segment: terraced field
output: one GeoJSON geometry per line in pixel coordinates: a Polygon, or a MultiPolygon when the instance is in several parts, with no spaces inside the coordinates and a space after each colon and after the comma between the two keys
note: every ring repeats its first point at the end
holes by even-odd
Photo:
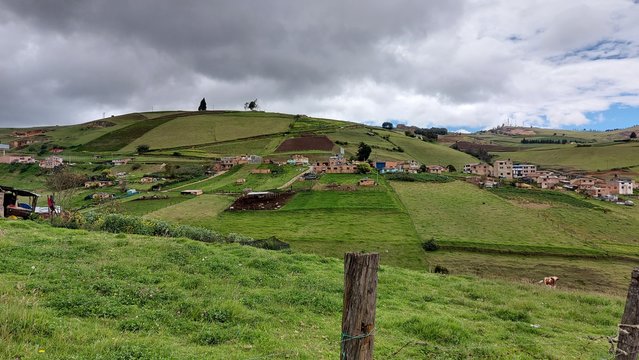
{"type": "Polygon", "coordinates": [[[292,121],[292,117],[288,115],[280,115],[256,113],[224,113],[222,114],[209,114],[178,117],[149,130],[139,137],[134,139],[121,149],[125,151],[133,151],[139,145],[144,144],[148,145],[153,149],[159,149],[180,147],[214,143],[282,132],[287,130],[292,121]]]}
{"type": "Polygon", "coordinates": [[[509,158],[516,161],[533,163],[546,168],[563,168],[573,170],[607,170],[616,168],[631,167],[639,166],[639,142],[632,142],[630,143],[614,143],[594,144],[591,146],[561,145],[515,152],[498,152],[494,153],[498,159],[504,159],[509,158]]]}

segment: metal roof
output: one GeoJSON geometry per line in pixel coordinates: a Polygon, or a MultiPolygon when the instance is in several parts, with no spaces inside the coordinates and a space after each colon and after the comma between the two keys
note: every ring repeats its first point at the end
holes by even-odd
{"type": "Polygon", "coordinates": [[[19,196],[33,196],[38,197],[41,195],[25,190],[16,189],[12,187],[1,185],[0,186],[0,191],[5,192],[11,192],[19,196]]]}

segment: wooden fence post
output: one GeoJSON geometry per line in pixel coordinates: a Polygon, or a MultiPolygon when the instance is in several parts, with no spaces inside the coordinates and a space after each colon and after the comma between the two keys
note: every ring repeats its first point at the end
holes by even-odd
{"type": "Polygon", "coordinates": [[[375,322],[376,304],[377,272],[379,264],[379,254],[375,253],[370,254],[346,253],[344,261],[344,292],[342,326],[340,360],[373,360],[373,355],[375,322]]]}
{"type": "Polygon", "coordinates": [[[631,279],[624,311],[619,328],[618,343],[616,353],[616,360],[636,360],[639,353],[639,268],[635,268],[632,272],[631,279]]]}

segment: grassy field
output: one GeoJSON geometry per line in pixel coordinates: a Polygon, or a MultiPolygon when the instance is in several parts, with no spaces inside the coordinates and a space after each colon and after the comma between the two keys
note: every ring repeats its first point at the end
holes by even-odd
{"type": "Polygon", "coordinates": [[[46,178],[37,164],[0,164],[0,184],[4,185],[32,191],[43,189],[45,185],[46,178]]]}
{"type": "Polygon", "coordinates": [[[235,192],[240,193],[245,189],[249,188],[255,191],[271,190],[280,187],[297,175],[307,169],[304,167],[285,165],[280,167],[273,165],[264,165],[244,164],[246,165],[235,166],[225,174],[197,184],[196,187],[206,192],[235,192]],[[278,173],[266,174],[252,174],[251,171],[258,168],[270,168],[277,169],[278,173]],[[247,181],[239,184],[235,182],[239,179],[244,179],[247,181]]]}
{"type": "Polygon", "coordinates": [[[246,154],[267,155],[273,153],[279,144],[284,140],[284,136],[276,136],[270,137],[256,139],[240,140],[198,147],[198,149],[218,157],[242,154],[246,154]]]}
{"type": "Polygon", "coordinates": [[[637,244],[637,238],[633,235],[639,231],[638,210],[634,208],[616,206],[607,208],[605,213],[601,207],[591,208],[587,204],[583,206],[574,206],[581,203],[576,198],[573,204],[558,201],[556,197],[548,201],[527,196],[512,200],[507,200],[512,196],[501,197],[499,193],[482,190],[471,184],[459,182],[441,184],[415,183],[392,183],[413,218],[418,232],[424,239],[435,238],[443,244],[448,244],[464,247],[474,247],[496,249],[502,248],[541,253],[620,255],[639,256],[639,250],[633,250],[637,244]]]}
{"type": "MultiPolygon", "coordinates": [[[[275,236],[290,243],[295,250],[337,256],[348,250],[375,250],[385,253],[384,263],[404,266],[417,269],[424,269],[424,256],[409,216],[393,192],[388,192],[382,179],[382,185],[375,188],[356,191],[320,191],[300,192],[282,209],[274,211],[254,211],[218,212],[230,204],[229,200],[220,203],[218,198],[205,199],[190,216],[178,215],[184,213],[176,209],[186,209],[194,200],[171,207],[166,211],[161,210],[150,215],[161,219],[209,228],[225,233],[239,233],[258,238],[265,238],[275,236]],[[385,230],[376,232],[375,228],[380,228],[385,230]]],[[[226,174],[219,177],[223,181],[217,185],[229,182],[237,174],[224,180],[226,174]]],[[[343,175],[350,182],[354,178],[350,175],[343,175]]]]}
{"type": "Polygon", "coordinates": [[[639,143],[635,142],[631,143],[617,143],[595,144],[585,147],[578,147],[575,145],[566,145],[540,148],[514,152],[500,152],[494,153],[498,159],[504,159],[509,158],[516,161],[533,163],[546,168],[564,168],[574,170],[603,170],[626,167],[634,167],[639,165],[639,143]]]}
{"type": "MultiPolygon", "coordinates": [[[[339,355],[343,277],[341,260],[308,255],[272,252],[234,245],[205,244],[183,239],[159,238],[56,229],[28,222],[8,222],[0,219],[0,308],[0,357],[8,359],[84,359],[192,359],[201,358],[256,359],[268,358],[333,359],[339,355]]],[[[538,285],[486,281],[471,277],[442,276],[386,266],[382,266],[379,273],[375,350],[376,358],[481,359],[609,359],[607,336],[615,336],[623,305],[624,297],[548,289],[538,285]]]]}
{"type": "Polygon", "coordinates": [[[88,127],[84,124],[56,127],[45,135],[51,138],[52,142],[60,146],[71,147],[86,144],[112,132],[120,130],[133,124],[147,119],[145,115],[135,113],[118,116],[98,120],[115,124],[114,126],[93,128],[88,127]]]}
{"type": "Polygon", "coordinates": [[[411,216],[418,234],[423,241],[433,239],[447,251],[427,253],[426,260],[430,266],[440,264],[457,273],[466,273],[517,280],[534,279],[553,274],[562,277],[562,286],[600,291],[621,292],[625,287],[625,272],[620,271],[636,263],[638,256],[636,234],[639,230],[639,213],[637,209],[599,202],[584,201],[571,195],[541,192],[501,190],[491,191],[478,189],[474,185],[458,182],[440,184],[391,182],[411,216]],[[633,257],[632,262],[618,257],[633,257]],[[519,262],[522,257],[529,260],[519,262]]]}
{"type": "Polygon", "coordinates": [[[163,209],[168,208],[186,201],[192,198],[192,196],[186,196],[172,193],[166,194],[146,194],[145,196],[160,195],[165,195],[169,197],[165,199],[139,200],[134,199],[121,202],[119,205],[119,212],[127,215],[140,216],[144,215],[163,209]]]}
{"type": "Polygon", "coordinates": [[[150,218],[169,220],[173,222],[182,224],[204,222],[216,216],[229,206],[234,201],[234,197],[222,195],[206,194],[194,197],[180,195],[185,201],[175,202],[165,207],[156,209],[145,213],[150,218]]]}
{"type": "MultiPolygon", "coordinates": [[[[109,132],[79,147],[79,150],[94,152],[118,151],[123,148],[128,146],[132,142],[154,128],[159,126],[173,119],[170,114],[169,116],[152,119],[141,119],[127,126],[109,132]]],[[[135,151],[135,147],[131,148],[131,152],[135,151]]]]}
{"type": "Polygon", "coordinates": [[[137,145],[146,144],[153,149],[160,149],[211,143],[261,135],[271,134],[286,131],[292,120],[292,116],[266,113],[234,113],[195,115],[176,118],[162,125],[149,130],[142,136],[133,140],[123,147],[123,151],[134,151],[137,145]]]}
{"type": "Polygon", "coordinates": [[[443,145],[435,144],[426,142],[416,139],[400,135],[394,135],[390,139],[399,146],[401,146],[409,157],[416,160],[421,163],[431,165],[435,164],[443,166],[452,165],[460,172],[463,168],[464,164],[477,162],[477,159],[467,154],[455,150],[443,145]]]}

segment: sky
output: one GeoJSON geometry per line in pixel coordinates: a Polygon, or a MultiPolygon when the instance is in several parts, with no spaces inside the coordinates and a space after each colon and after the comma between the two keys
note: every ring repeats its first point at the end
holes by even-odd
{"type": "Polygon", "coordinates": [[[447,0],[360,0],[247,0],[243,1],[101,0],[0,0],[0,127],[34,126],[78,123],[118,114],[156,110],[195,110],[204,96],[210,109],[242,109],[245,102],[257,98],[262,110],[339,119],[374,124],[390,121],[424,127],[436,126],[475,131],[507,123],[519,125],[572,129],[597,129],[620,128],[639,123],[639,0],[447,0]]]}

